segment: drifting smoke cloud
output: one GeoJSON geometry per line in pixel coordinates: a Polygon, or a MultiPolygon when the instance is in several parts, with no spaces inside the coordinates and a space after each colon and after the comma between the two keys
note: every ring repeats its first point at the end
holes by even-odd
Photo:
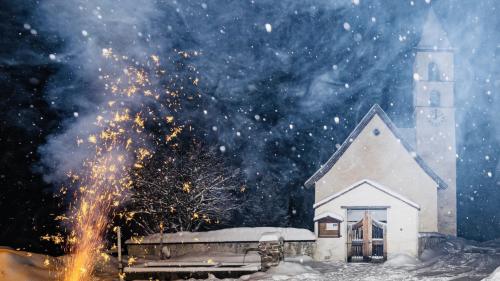
{"type": "MultiPolygon", "coordinates": [[[[298,189],[304,180],[327,159],[373,103],[380,103],[399,125],[411,125],[413,48],[419,40],[421,28],[428,8],[433,5],[455,50],[456,101],[458,127],[459,179],[459,220],[474,216],[479,208],[483,214],[477,225],[499,225],[493,200],[500,200],[495,170],[498,161],[499,147],[499,70],[495,58],[498,52],[497,11],[500,7],[497,1],[339,1],[321,0],[299,1],[130,1],[71,1],[43,2],[37,6],[36,20],[29,24],[38,30],[38,36],[46,36],[52,49],[41,58],[30,54],[30,61],[56,62],[61,70],[52,77],[45,93],[47,101],[69,117],[63,122],[63,130],[49,137],[46,145],[40,149],[44,165],[49,168],[46,179],[54,181],[64,178],[60,171],[77,163],[85,152],[73,149],[74,137],[89,130],[86,124],[102,102],[97,78],[102,49],[112,47],[116,53],[139,58],[152,53],[169,54],[173,49],[201,51],[201,55],[190,61],[199,69],[204,97],[199,110],[185,112],[186,119],[191,119],[200,135],[213,144],[222,147],[226,156],[246,169],[249,185],[259,185],[259,175],[272,173],[277,181],[271,186],[262,186],[261,193],[266,196],[273,187],[277,201],[287,201],[292,216],[289,222],[297,226],[310,226],[310,193],[298,189]],[[49,54],[55,54],[55,59],[50,61],[49,54]],[[75,118],[72,112],[79,112],[79,117],[75,118]]],[[[494,234],[494,227],[481,234],[464,223],[463,233],[481,238],[494,234]]],[[[284,222],[270,219],[269,223],[284,222]]]]}
{"type": "Polygon", "coordinates": [[[500,8],[498,1],[438,1],[435,7],[442,17],[442,22],[448,34],[450,41],[455,49],[455,101],[457,122],[458,184],[458,197],[459,235],[477,239],[489,239],[497,237],[500,224],[500,218],[497,214],[500,197],[500,131],[500,115],[498,110],[500,106],[499,90],[500,86],[499,71],[497,59],[500,49],[499,35],[497,28],[500,23],[497,15],[500,8]],[[474,226],[467,226],[473,221],[474,226]]]}
{"type": "MultiPolygon", "coordinates": [[[[76,140],[96,133],[95,120],[109,101],[103,94],[104,90],[102,76],[111,72],[121,73],[125,77],[123,70],[128,66],[120,62],[109,63],[103,53],[109,50],[122,56],[126,56],[135,61],[137,65],[144,62],[154,52],[161,52],[160,45],[154,46],[151,38],[159,36],[157,28],[152,25],[160,14],[152,1],[57,1],[41,3],[37,11],[37,16],[41,30],[63,46],[48,57],[61,65],[61,69],[51,80],[46,93],[46,98],[55,108],[66,112],[70,117],[63,122],[63,131],[49,137],[46,145],[40,148],[43,163],[48,170],[46,180],[57,182],[66,180],[68,170],[77,170],[85,158],[94,153],[91,148],[77,145],[76,140]]],[[[127,100],[129,106],[133,108],[143,103],[141,95],[127,100]]]]}
{"type": "MultiPolygon", "coordinates": [[[[403,31],[413,30],[412,21],[403,20],[404,13],[398,18],[392,12],[374,13],[373,7],[349,1],[319,1],[300,2],[292,1],[227,2],[223,5],[209,4],[198,1],[109,1],[43,2],[37,11],[38,25],[42,32],[50,35],[63,47],[48,56],[61,64],[61,70],[51,80],[46,96],[56,109],[67,111],[70,117],[64,122],[65,131],[50,137],[47,144],[40,149],[43,163],[52,170],[47,175],[48,180],[65,178],[64,170],[76,168],[87,153],[71,147],[77,137],[89,132],[89,123],[103,102],[98,75],[102,62],[102,48],[113,48],[114,52],[136,58],[145,57],[153,52],[166,53],[177,47],[184,50],[200,50],[202,55],[192,62],[201,69],[202,85],[211,97],[204,106],[206,115],[190,116],[199,121],[208,138],[216,139],[230,154],[239,151],[249,177],[265,170],[266,165],[276,165],[275,172],[285,175],[298,169],[295,163],[306,148],[302,140],[292,147],[290,159],[268,161],[266,154],[277,147],[294,141],[314,131],[317,121],[320,128],[326,126],[331,136],[333,132],[331,109],[336,108],[342,116],[342,123],[352,124],[352,110],[339,109],[345,105],[353,106],[356,120],[374,102],[386,99],[384,91],[398,86],[391,72],[380,71],[389,64],[401,65],[402,53],[412,47],[392,36],[382,36],[395,31],[386,27],[378,28],[377,22],[391,22],[403,31]],[[391,44],[392,53],[382,56],[378,55],[379,47],[391,44]]],[[[313,140],[322,155],[327,155],[333,150],[330,138],[313,140]]],[[[334,144],[342,141],[335,137],[334,144]]],[[[416,13],[410,10],[405,15],[416,13]]]]}

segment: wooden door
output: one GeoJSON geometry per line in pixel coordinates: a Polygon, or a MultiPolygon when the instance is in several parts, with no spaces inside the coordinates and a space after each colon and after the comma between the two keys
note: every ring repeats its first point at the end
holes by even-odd
{"type": "Polygon", "coordinates": [[[373,219],[369,211],[365,211],[363,218],[358,222],[348,227],[347,244],[347,249],[348,261],[351,262],[382,261],[386,259],[386,224],[373,219]]]}

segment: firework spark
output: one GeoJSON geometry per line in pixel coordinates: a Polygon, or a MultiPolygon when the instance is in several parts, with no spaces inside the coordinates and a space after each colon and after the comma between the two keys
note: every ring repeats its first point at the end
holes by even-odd
{"type": "Polygon", "coordinates": [[[76,141],[78,146],[86,145],[93,153],[86,158],[80,171],[72,171],[68,173],[76,190],[73,203],[70,210],[71,232],[66,241],[71,254],[63,274],[63,281],[81,281],[92,280],[92,274],[95,268],[95,262],[102,254],[105,242],[103,238],[107,230],[111,229],[110,220],[112,210],[123,202],[132,185],[131,173],[143,167],[145,163],[154,153],[151,147],[158,142],[149,127],[157,128],[155,132],[164,131],[159,138],[164,143],[173,141],[182,132],[182,126],[175,123],[172,113],[180,104],[180,96],[178,92],[156,87],[152,80],[160,80],[166,71],[162,70],[159,57],[153,55],[144,64],[139,64],[129,58],[117,55],[109,48],[102,51],[102,56],[111,64],[123,65],[122,71],[103,74],[101,76],[105,90],[103,95],[106,101],[94,119],[95,132],[86,136],[80,136],[76,141]]]}

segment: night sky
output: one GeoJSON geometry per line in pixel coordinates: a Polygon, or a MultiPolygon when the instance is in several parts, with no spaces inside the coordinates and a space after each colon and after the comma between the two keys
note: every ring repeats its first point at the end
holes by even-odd
{"type": "MultiPolygon", "coordinates": [[[[182,110],[180,117],[193,126],[195,135],[223,156],[229,165],[243,168],[248,191],[248,201],[227,225],[236,226],[274,225],[312,228],[313,189],[304,189],[303,184],[331,155],[373,104],[378,103],[398,125],[412,125],[412,68],[416,46],[428,9],[432,5],[455,50],[455,97],[457,124],[458,182],[458,235],[469,239],[486,240],[497,238],[500,230],[500,76],[500,64],[496,60],[500,50],[500,2],[492,0],[446,1],[403,0],[385,1],[318,0],[298,1],[151,1],[141,0],[101,1],[17,1],[0,1],[0,80],[2,101],[0,105],[0,244],[40,251],[56,251],[39,237],[56,230],[59,226],[53,217],[65,211],[55,194],[63,181],[62,165],[71,159],[71,146],[58,146],[61,140],[71,140],[73,133],[101,102],[98,79],[102,48],[111,48],[117,53],[136,58],[156,54],[170,63],[193,66],[198,77],[200,98],[182,110]],[[184,60],[179,58],[180,51],[200,54],[184,60]]],[[[171,67],[171,73],[182,77],[191,74],[185,67],[171,67]]]]}

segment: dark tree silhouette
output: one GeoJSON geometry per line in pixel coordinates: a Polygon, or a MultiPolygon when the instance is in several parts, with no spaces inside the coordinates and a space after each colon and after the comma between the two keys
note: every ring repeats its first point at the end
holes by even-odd
{"type": "Polygon", "coordinates": [[[133,213],[133,220],[145,234],[157,233],[163,229],[168,232],[183,231],[196,231],[202,228],[209,228],[231,220],[234,212],[240,203],[238,194],[245,189],[241,181],[241,174],[239,169],[233,169],[226,165],[220,156],[212,150],[206,148],[199,144],[193,144],[188,147],[187,151],[178,149],[173,151],[168,149],[158,150],[145,167],[137,172],[134,176],[134,182],[133,193],[127,210],[133,213]]]}

